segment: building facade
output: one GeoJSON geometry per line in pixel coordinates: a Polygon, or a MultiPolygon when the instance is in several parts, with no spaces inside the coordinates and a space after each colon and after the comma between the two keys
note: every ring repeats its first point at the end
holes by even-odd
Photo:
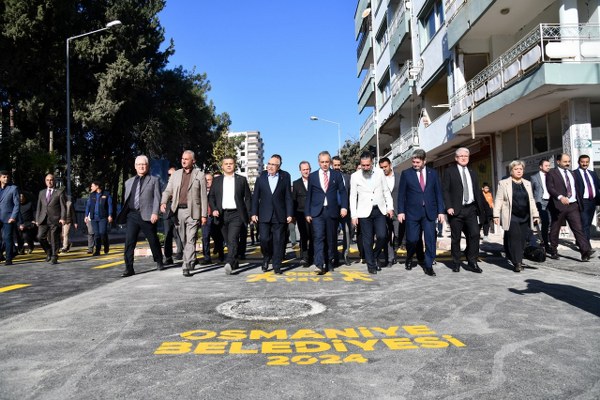
{"type": "Polygon", "coordinates": [[[463,146],[470,148],[472,164],[478,172],[480,182],[488,182],[494,187],[499,179],[507,174],[507,165],[516,158],[526,161],[526,175],[535,172],[542,157],[553,159],[558,152],[570,153],[576,167],[579,154],[590,155],[596,171],[600,170],[600,1],[566,0],[358,0],[355,15],[355,31],[357,43],[357,74],[361,81],[358,96],[358,112],[367,116],[360,132],[360,147],[375,149],[378,156],[389,156],[396,170],[407,169],[413,149],[421,148],[428,152],[428,162],[441,172],[454,161],[454,149],[463,146]]]}
{"type": "Polygon", "coordinates": [[[246,177],[252,190],[253,190],[255,181],[264,168],[264,144],[259,131],[245,131],[241,132],[229,132],[228,137],[240,137],[243,139],[238,147],[237,154],[237,173],[246,177]]]}

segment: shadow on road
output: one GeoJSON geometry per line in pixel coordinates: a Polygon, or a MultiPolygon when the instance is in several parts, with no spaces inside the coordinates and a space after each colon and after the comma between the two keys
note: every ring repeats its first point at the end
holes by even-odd
{"type": "Polygon", "coordinates": [[[511,288],[507,289],[511,292],[520,295],[540,293],[544,293],[556,299],[567,303],[596,316],[600,317],[600,294],[596,292],[583,289],[574,286],[568,285],[549,283],[533,279],[526,279],[528,286],[526,289],[522,290],[511,288]]]}

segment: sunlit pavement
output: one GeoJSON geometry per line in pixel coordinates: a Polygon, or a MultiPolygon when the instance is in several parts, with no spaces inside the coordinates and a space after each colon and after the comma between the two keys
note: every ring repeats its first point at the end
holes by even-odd
{"type": "MultiPolygon", "coordinates": [[[[59,265],[46,264],[40,252],[17,258],[15,265],[0,267],[0,399],[178,398],[221,399],[342,398],[367,399],[508,399],[596,399],[600,397],[600,253],[587,263],[578,262],[578,253],[567,246],[560,246],[561,259],[540,264],[529,262],[524,272],[514,273],[500,254],[498,239],[482,246],[480,275],[466,270],[451,272],[447,252],[440,251],[435,277],[426,276],[419,266],[407,272],[402,254],[399,263],[370,276],[354,252],[353,264],[319,276],[314,267],[303,268],[289,255],[282,275],[261,271],[259,249],[249,248],[248,260],[232,275],[226,275],[221,264],[198,266],[191,278],[183,277],[178,265],[157,272],[150,258],[136,258],[136,276],[121,279],[122,246],[113,246],[109,254],[93,258],[80,248],[61,256],[59,265]]],[[[448,240],[441,239],[442,251],[448,240]]]]}

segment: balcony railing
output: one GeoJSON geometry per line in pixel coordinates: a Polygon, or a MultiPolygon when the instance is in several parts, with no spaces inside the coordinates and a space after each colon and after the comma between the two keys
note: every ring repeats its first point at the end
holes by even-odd
{"type": "Polygon", "coordinates": [[[360,139],[361,139],[368,133],[366,132],[370,132],[374,129],[375,119],[375,115],[373,111],[367,118],[363,124],[360,129],[360,139]]]}
{"type": "Polygon", "coordinates": [[[398,9],[393,17],[392,21],[389,26],[389,36],[392,37],[397,29],[400,21],[402,19],[404,15],[406,10],[404,1],[403,0],[400,4],[398,9]]]}
{"type": "Polygon", "coordinates": [[[450,103],[453,119],[468,112],[479,103],[491,97],[518,82],[520,77],[542,63],[589,62],[600,62],[600,24],[541,24],[484,69],[451,96],[450,103]]]}
{"type": "Polygon", "coordinates": [[[366,29],[362,30],[361,35],[361,37],[359,43],[357,47],[357,59],[359,59],[362,52],[367,41],[370,37],[371,29],[371,25],[370,18],[366,18],[366,26],[367,24],[366,29]]]}
{"type": "Polygon", "coordinates": [[[469,0],[446,0],[444,3],[444,13],[446,21],[445,21],[448,25],[451,21],[456,15],[461,7],[466,4],[469,0]]]}
{"type": "Polygon", "coordinates": [[[391,82],[391,86],[392,96],[396,96],[400,91],[403,85],[406,84],[409,78],[409,70],[412,68],[413,64],[411,60],[407,60],[407,61],[404,65],[399,72],[394,75],[391,82]]]}
{"type": "Polygon", "coordinates": [[[374,65],[370,64],[369,68],[365,76],[358,92],[358,97],[360,98],[367,85],[369,84],[371,80],[374,76],[374,65]]]}
{"type": "Polygon", "coordinates": [[[413,126],[411,129],[401,134],[400,137],[391,144],[392,151],[392,155],[393,159],[400,157],[412,148],[419,145],[418,128],[413,126]]]}

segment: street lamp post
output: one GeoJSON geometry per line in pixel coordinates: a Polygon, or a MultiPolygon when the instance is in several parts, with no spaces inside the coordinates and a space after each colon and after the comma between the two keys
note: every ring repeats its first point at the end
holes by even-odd
{"type": "Polygon", "coordinates": [[[315,121],[322,121],[330,123],[337,125],[338,129],[338,156],[341,156],[341,124],[338,122],[333,121],[321,118],[314,116],[310,116],[310,120],[315,121]]]}
{"type": "Polygon", "coordinates": [[[67,161],[66,170],[66,186],[67,196],[71,195],[71,126],[70,91],[70,62],[69,47],[70,41],[76,39],[113,28],[122,24],[120,20],[115,20],[106,24],[103,28],[67,38],[66,41],[66,163],[67,161]]]}

